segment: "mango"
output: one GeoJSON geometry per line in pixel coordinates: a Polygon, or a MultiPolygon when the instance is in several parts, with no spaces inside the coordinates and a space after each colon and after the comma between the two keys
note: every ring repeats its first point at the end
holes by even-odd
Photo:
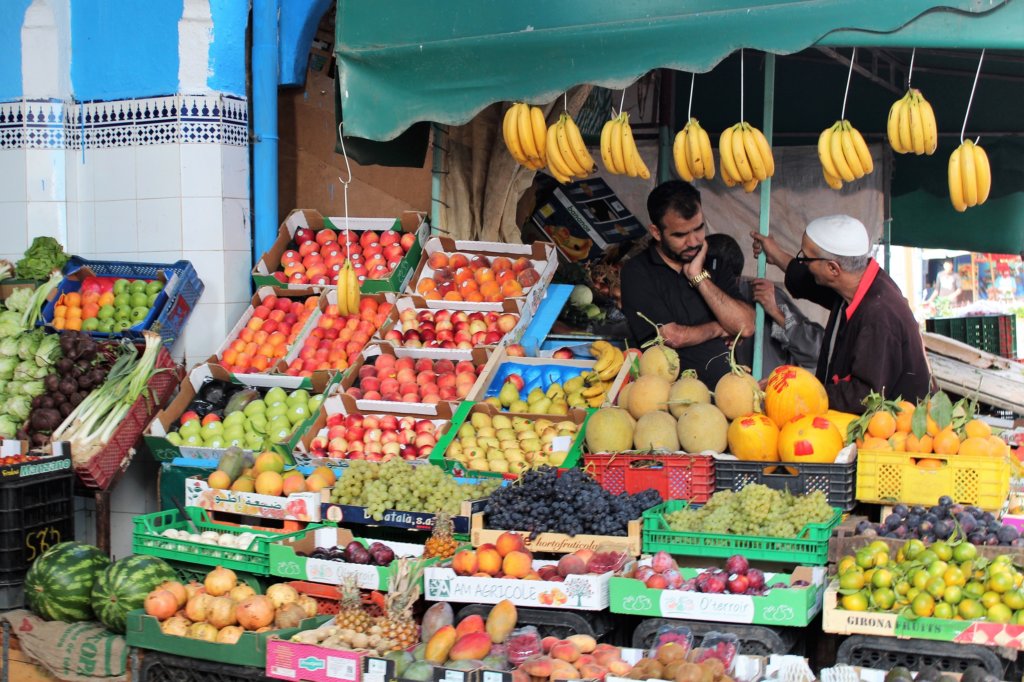
{"type": "Polygon", "coordinates": [[[515,627],[517,622],[517,610],[514,604],[508,600],[503,600],[490,609],[486,622],[486,631],[489,636],[491,642],[498,643],[505,641],[515,627]]]}
{"type": "Polygon", "coordinates": [[[474,632],[486,632],[485,622],[482,616],[476,614],[465,617],[455,628],[457,636],[458,637],[474,632]]]}
{"type": "Polygon", "coordinates": [[[457,639],[449,652],[449,658],[454,661],[473,659],[481,659],[487,656],[491,648],[491,639],[486,633],[478,632],[471,632],[457,639]]]}
{"type": "Polygon", "coordinates": [[[442,665],[447,661],[449,652],[455,644],[457,637],[456,628],[448,624],[436,631],[430,638],[427,643],[424,653],[424,660],[437,665],[442,665]]]}
{"type": "Polygon", "coordinates": [[[448,602],[440,602],[433,605],[425,612],[422,620],[421,635],[422,641],[427,642],[437,631],[446,626],[452,626],[454,618],[453,610],[448,602]]]}

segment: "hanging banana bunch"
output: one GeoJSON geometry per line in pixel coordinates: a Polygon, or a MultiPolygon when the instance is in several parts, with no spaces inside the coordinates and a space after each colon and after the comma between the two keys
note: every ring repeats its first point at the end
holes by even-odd
{"type": "Polygon", "coordinates": [[[589,176],[595,169],[595,163],[584,142],[580,130],[568,113],[563,112],[558,121],[546,129],[547,169],[555,179],[564,184],[570,182],[575,178],[583,178],[589,176]]]}
{"type": "Polygon", "coordinates": [[[696,118],[690,118],[686,125],[675,136],[673,147],[673,156],[677,172],[681,178],[691,183],[694,179],[712,179],[715,174],[715,165],[712,148],[708,134],[700,125],[696,118]]]}
{"type": "Polygon", "coordinates": [[[337,279],[337,304],[340,315],[353,315],[359,313],[360,289],[360,284],[350,260],[346,259],[337,279]]]}
{"type": "Polygon", "coordinates": [[[539,107],[532,107],[525,103],[514,103],[506,112],[502,127],[503,139],[510,153],[519,164],[531,170],[539,170],[547,165],[546,148],[546,139],[547,127],[544,115],[539,107]]]}
{"type": "Polygon", "coordinates": [[[775,166],[771,148],[762,132],[744,120],[723,131],[719,141],[720,167],[722,177],[727,186],[732,187],[739,184],[748,192],[753,192],[757,185],[774,174],[775,166]]]}
{"type": "Polygon", "coordinates": [[[818,142],[818,154],[826,181],[831,188],[839,190],[844,182],[852,182],[873,172],[873,161],[868,147],[863,137],[857,129],[852,126],[848,120],[843,119],[835,122],[833,126],[821,132],[818,142]]]}
{"type": "Polygon", "coordinates": [[[890,110],[887,122],[887,134],[889,142],[895,152],[902,154],[907,153],[932,155],[937,147],[937,125],[933,109],[918,89],[910,88],[904,96],[893,104],[890,110]]]}
{"type": "Polygon", "coordinates": [[[951,202],[958,212],[964,212],[967,208],[983,204],[988,198],[991,186],[991,173],[989,161],[986,152],[968,138],[950,156],[948,167],[948,179],[951,202]]]}
{"type": "Polygon", "coordinates": [[[602,130],[600,144],[600,149],[602,160],[607,170],[614,174],[625,175],[647,179],[651,177],[650,172],[640,156],[628,120],[628,114],[623,112],[617,117],[606,122],[602,130]]]}

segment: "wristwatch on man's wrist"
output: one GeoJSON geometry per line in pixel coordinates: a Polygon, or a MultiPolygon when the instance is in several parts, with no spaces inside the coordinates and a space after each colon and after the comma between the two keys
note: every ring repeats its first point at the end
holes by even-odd
{"type": "Polygon", "coordinates": [[[689,280],[689,283],[692,288],[696,288],[701,282],[710,277],[710,273],[705,269],[697,275],[689,280]]]}

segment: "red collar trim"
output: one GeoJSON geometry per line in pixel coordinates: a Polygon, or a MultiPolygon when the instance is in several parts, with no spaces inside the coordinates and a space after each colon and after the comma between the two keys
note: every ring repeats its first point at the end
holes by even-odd
{"type": "Polygon", "coordinates": [[[870,259],[861,279],[852,301],[845,312],[846,321],[850,320],[875,279],[880,269],[876,260],[870,259]]]}

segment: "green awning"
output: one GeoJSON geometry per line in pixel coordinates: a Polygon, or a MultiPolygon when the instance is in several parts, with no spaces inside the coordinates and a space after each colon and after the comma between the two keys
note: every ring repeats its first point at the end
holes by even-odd
{"type": "Polygon", "coordinates": [[[660,67],[703,74],[740,47],[787,55],[816,44],[841,45],[898,44],[903,46],[975,48],[983,47],[1024,48],[1024,31],[1019,30],[1024,0],[1001,2],[912,0],[682,0],[637,0],[633,2],[582,0],[498,2],[429,2],[402,0],[379,3],[338,1],[336,44],[341,106],[348,135],[376,140],[392,140],[418,120],[461,125],[492,102],[514,100],[548,102],[575,84],[586,83],[623,88],[648,71],[660,67]],[[989,22],[981,21],[986,13],[1005,15],[989,22]]]}

